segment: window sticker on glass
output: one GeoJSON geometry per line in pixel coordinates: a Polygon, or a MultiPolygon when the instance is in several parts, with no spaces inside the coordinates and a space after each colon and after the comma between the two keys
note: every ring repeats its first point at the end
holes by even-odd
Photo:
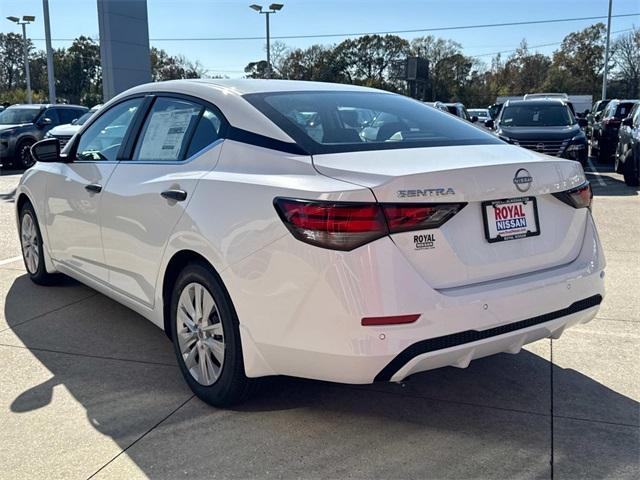
{"type": "Polygon", "coordinates": [[[145,131],[138,156],[138,160],[179,160],[184,138],[191,121],[198,112],[195,108],[191,108],[165,110],[152,112],[145,131]]]}

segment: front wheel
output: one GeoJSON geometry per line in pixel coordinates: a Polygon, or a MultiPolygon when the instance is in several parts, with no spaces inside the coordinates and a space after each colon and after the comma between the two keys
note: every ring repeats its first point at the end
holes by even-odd
{"type": "Polygon", "coordinates": [[[30,140],[23,140],[18,146],[16,150],[16,155],[18,162],[18,167],[23,169],[27,169],[34,165],[35,161],[31,154],[31,147],[33,146],[34,142],[30,140]]]}
{"type": "Polygon", "coordinates": [[[39,228],[36,215],[32,205],[27,202],[22,208],[20,212],[20,238],[23,258],[25,267],[30,278],[34,283],[42,285],[48,285],[54,282],[55,275],[49,274],[46,270],[43,249],[42,237],[39,228]]]}
{"type": "Polygon", "coordinates": [[[255,381],[247,378],[245,374],[238,319],[227,293],[219,280],[207,266],[199,263],[191,263],[185,267],[178,277],[172,293],[171,308],[171,332],[175,351],[179,366],[186,381],[194,393],[202,400],[211,405],[218,407],[226,407],[241,402],[249,396],[255,381]]]}

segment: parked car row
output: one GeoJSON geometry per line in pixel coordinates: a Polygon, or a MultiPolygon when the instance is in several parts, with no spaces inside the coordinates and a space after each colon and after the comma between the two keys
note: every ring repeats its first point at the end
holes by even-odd
{"type": "Polygon", "coordinates": [[[622,120],[618,135],[618,140],[615,153],[615,170],[624,176],[625,183],[630,186],[640,186],[640,102],[636,102],[629,115],[622,120]]]}
{"type": "Polygon", "coordinates": [[[632,110],[639,100],[625,100],[613,99],[608,101],[604,107],[598,114],[591,113],[591,127],[589,130],[591,151],[593,156],[600,162],[606,163],[611,160],[616,151],[618,140],[618,134],[621,126],[622,120],[629,116],[632,110]]]}
{"type": "Polygon", "coordinates": [[[52,130],[62,125],[68,125],[78,121],[90,111],[87,107],[77,105],[47,104],[19,104],[9,106],[0,112],[0,165],[26,169],[33,165],[34,161],[30,153],[31,145],[44,138],[52,130]]]}

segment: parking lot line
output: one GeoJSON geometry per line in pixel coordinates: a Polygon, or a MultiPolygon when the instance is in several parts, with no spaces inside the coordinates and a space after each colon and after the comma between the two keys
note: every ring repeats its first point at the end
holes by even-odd
{"type": "Polygon", "coordinates": [[[9,258],[2,260],[0,260],[0,266],[7,265],[7,264],[15,262],[20,260],[23,258],[20,256],[16,256],[14,257],[9,258]]]}
{"type": "Polygon", "coordinates": [[[603,187],[607,185],[601,177],[601,173],[599,172],[598,171],[593,163],[590,158],[587,161],[589,167],[591,171],[586,173],[590,173],[596,176],[596,179],[599,185],[603,187]]]}

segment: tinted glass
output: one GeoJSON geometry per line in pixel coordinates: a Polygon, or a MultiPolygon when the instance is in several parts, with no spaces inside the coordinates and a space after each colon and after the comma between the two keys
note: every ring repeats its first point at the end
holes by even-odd
{"type": "Polygon", "coordinates": [[[79,160],[90,161],[98,161],[105,160],[112,161],[116,160],[118,151],[130,124],[142,101],[142,98],[136,98],[121,103],[111,108],[98,118],[81,136],[76,151],[76,157],[79,160]]]}
{"type": "Polygon", "coordinates": [[[574,121],[573,117],[568,107],[564,105],[521,105],[506,106],[501,113],[500,125],[506,127],[536,127],[563,126],[572,125],[574,121]]]}
{"type": "Polygon", "coordinates": [[[37,108],[8,108],[0,113],[0,124],[12,124],[33,123],[41,110],[37,108]]]}
{"type": "Polygon", "coordinates": [[[617,118],[626,118],[629,114],[634,105],[635,104],[630,102],[627,102],[623,103],[619,103],[616,109],[615,116],[617,118]]]}
{"type": "Polygon", "coordinates": [[[403,96],[383,93],[321,91],[317,92],[281,92],[245,95],[246,99],[269,117],[309,153],[318,153],[432,146],[501,143],[495,137],[454,117],[403,96]]]}
{"type": "Polygon", "coordinates": [[[92,114],[91,112],[86,112],[88,113],[85,113],[78,118],[75,124],[76,125],[82,125],[90,118],[92,114]]]}
{"type": "Polygon", "coordinates": [[[183,159],[187,143],[196,124],[203,107],[191,102],[170,98],[158,98],[155,102],[145,121],[140,138],[136,147],[133,159],[144,161],[175,161],[183,159]]]}
{"type": "Polygon", "coordinates": [[[186,156],[188,158],[197,153],[220,138],[221,122],[218,116],[213,112],[209,110],[205,110],[203,114],[199,120],[190,143],[186,156]]]}
{"type": "Polygon", "coordinates": [[[85,111],[84,110],[68,108],[58,108],[56,110],[58,114],[61,124],[68,124],[82,116],[85,111]]]}
{"type": "Polygon", "coordinates": [[[49,108],[51,109],[48,109],[43,113],[42,118],[48,118],[52,121],[52,125],[57,125],[61,123],[60,118],[58,114],[58,109],[53,108],[49,108]]]}

